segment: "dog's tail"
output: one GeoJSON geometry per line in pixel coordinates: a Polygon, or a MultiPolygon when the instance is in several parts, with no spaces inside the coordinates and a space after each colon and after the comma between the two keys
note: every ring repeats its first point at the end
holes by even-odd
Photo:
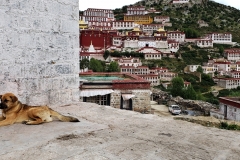
{"type": "Polygon", "coordinates": [[[70,116],[65,116],[57,112],[50,108],[48,109],[50,109],[50,113],[53,117],[57,117],[60,121],[67,122],[80,122],[78,119],[70,116]]]}

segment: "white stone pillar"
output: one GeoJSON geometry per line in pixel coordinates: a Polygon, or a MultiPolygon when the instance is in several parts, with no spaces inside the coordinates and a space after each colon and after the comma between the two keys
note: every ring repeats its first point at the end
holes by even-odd
{"type": "Polygon", "coordinates": [[[79,99],[78,93],[79,83],[78,77],[79,69],[79,29],[78,25],[79,9],[78,0],[50,0],[46,1],[32,0],[26,0],[22,1],[16,0],[0,0],[0,20],[1,18],[0,28],[0,94],[7,92],[11,92],[17,95],[22,102],[34,105],[57,104],[69,104],[79,99]]]}

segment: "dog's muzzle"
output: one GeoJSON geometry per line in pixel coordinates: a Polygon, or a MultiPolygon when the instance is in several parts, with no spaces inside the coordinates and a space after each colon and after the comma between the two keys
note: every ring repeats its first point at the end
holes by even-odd
{"type": "Polygon", "coordinates": [[[0,103],[0,109],[6,109],[7,107],[7,105],[3,103],[0,103]]]}

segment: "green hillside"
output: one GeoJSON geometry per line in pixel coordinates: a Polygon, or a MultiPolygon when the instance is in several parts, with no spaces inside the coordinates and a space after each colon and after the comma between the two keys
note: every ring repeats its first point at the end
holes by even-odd
{"type": "MultiPolygon", "coordinates": [[[[203,0],[190,0],[190,4],[173,5],[167,0],[143,0],[133,4],[137,6],[139,5],[147,7],[146,9],[150,8],[154,8],[162,13],[152,13],[151,16],[153,17],[158,15],[169,16],[173,27],[167,27],[164,29],[171,30],[177,30],[186,31],[188,28],[197,34],[187,34],[187,38],[192,38],[201,36],[207,33],[214,32],[227,32],[232,33],[233,37],[233,41],[240,43],[240,10],[232,7],[217,3],[213,1],[203,0]],[[208,24],[208,27],[199,27],[198,20],[202,20],[208,24]]],[[[123,13],[127,13],[127,6],[123,6],[122,8],[115,9],[114,11],[116,19],[121,20],[123,19],[123,13]]]]}

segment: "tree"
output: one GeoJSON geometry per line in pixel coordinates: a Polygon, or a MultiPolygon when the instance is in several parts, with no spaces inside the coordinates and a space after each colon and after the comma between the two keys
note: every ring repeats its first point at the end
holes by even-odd
{"type": "Polygon", "coordinates": [[[176,51],[175,56],[178,60],[179,55],[178,51],[177,53],[176,51]]]}
{"type": "Polygon", "coordinates": [[[215,84],[211,76],[207,74],[202,74],[201,77],[202,77],[202,81],[201,84],[207,86],[213,86],[215,84]]]}
{"type": "Polygon", "coordinates": [[[93,70],[93,72],[103,72],[104,70],[104,68],[101,62],[102,61],[97,60],[93,58],[91,58],[89,65],[89,69],[93,70]]]}
{"type": "Polygon", "coordinates": [[[173,78],[171,82],[172,82],[172,86],[171,91],[172,96],[175,96],[173,97],[178,96],[182,96],[183,94],[184,81],[183,80],[181,77],[176,77],[174,78],[173,78]]]}
{"type": "MultiPolygon", "coordinates": [[[[197,30],[190,28],[185,28],[184,31],[186,35],[186,38],[196,38],[200,36],[199,32],[197,30]]],[[[188,23],[192,23],[190,19],[188,23]]]]}
{"type": "Polygon", "coordinates": [[[123,13],[127,13],[127,7],[129,6],[126,5],[122,7],[122,11],[123,13]]]}
{"type": "Polygon", "coordinates": [[[89,66],[89,60],[87,58],[83,58],[85,59],[80,60],[80,69],[88,68],[89,66]]]}
{"type": "Polygon", "coordinates": [[[214,76],[217,76],[219,74],[218,71],[215,71],[214,74],[214,76]]]}
{"type": "Polygon", "coordinates": [[[111,53],[107,50],[105,51],[103,56],[105,60],[107,59],[110,54],[111,53]]]}
{"type": "Polygon", "coordinates": [[[114,61],[113,63],[112,61],[108,67],[107,71],[110,72],[120,72],[120,69],[118,63],[114,61]]]}
{"type": "Polygon", "coordinates": [[[202,73],[203,73],[203,68],[200,66],[199,66],[196,71],[202,73]]]}
{"type": "Polygon", "coordinates": [[[197,94],[193,88],[192,85],[190,85],[185,89],[184,90],[183,98],[188,99],[196,100],[197,98],[197,94]]]}
{"type": "Polygon", "coordinates": [[[219,48],[219,52],[222,56],[224,52],[224,47],[222,46],[220,46],[219,48]]]}

